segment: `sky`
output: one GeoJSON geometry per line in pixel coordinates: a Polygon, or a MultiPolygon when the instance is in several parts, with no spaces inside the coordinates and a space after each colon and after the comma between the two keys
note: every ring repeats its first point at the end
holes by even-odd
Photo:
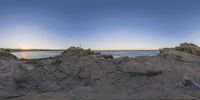
{"type": "Polygon", "coordinates": [[[0,48],[7,48],[40,49],[64,49],[73,46],[78,46],[80,45],[84,48],[90,48],[96,50],[136,50],[157,49],[165,47],[172,47],[184,42],[191,42],[200,45],[200,0],[0,0],[0,48]]]}

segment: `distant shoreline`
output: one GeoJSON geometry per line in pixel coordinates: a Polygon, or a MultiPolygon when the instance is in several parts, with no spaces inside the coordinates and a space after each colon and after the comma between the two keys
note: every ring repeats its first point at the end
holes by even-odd
{"type": "Polygon", "coordinates": [[[0,50],[5,50],[9,52],[20,52],[33,51],[64,51],[64,49],[10,49],[0,48],[0,50]]]}

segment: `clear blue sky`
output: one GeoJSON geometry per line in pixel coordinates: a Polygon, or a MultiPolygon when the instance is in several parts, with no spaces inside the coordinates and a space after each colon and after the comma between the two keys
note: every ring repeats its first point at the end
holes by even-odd
{"type": "Polygon", "coordinates": [[[58,48],[67,48],[70,46],[78,46],[80,43],[84,48],[101,49],[156,49],[164,47],[169,47],[177,45],[182,42],[192,42],[200,45],[200,0],[0,0],[0,47],[11,48],[45,48],[49,49],[58,48]]]}

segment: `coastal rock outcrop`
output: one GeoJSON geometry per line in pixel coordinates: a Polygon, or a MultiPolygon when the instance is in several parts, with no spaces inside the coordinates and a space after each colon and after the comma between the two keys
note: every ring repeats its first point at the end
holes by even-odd
{"type": "Polygon", "coordinates": [[[3,50],[0,50],[0,57],[6,57],[12,59],[17,59],[17,57],[16,56],[12,54],[7,51],[3,50]]]}
{"type": "Polygon", "coordinates": [[[175,47],[176,50],[188,53],[196,55],[199,55],[200,57],[200,47],[194,44],[190,43],[184,43],[180,44],[180,46],[175,47]]]}
{"type": "Polygon", "coordinates": [[[159,55],[153,56],[145,56],[133,58],[126,57],[120,58],[116,58],[108,57],[108,59],[100,59],[95,53],[90,50],[86,50],[79,48],[74,47],[67,50],[60,56],[55,57],[51,58],[30,60],[19,60],[11,59],[0,57],[0,76],[1,74],[0,83],[0,95],[1,99],[6,98],[6,100],[36,100],[40,99],[45,100],[47,99],[52,100],[51,96],[54,95],[53,99],[54,98],[58,98],[55,100],[78,100],[82,99],[91,100],[100,100],[107,99],[111,100],[120,99],[153,99],[157,98],[176,99],[200,99],[200,79],[198,74],[200,70],[200,56],[184,52],[171,48],[162,49],[162,51],[159,55]]]}
{"type": "Polygon", "coordinates": [[[79,47],[71,47],[69,48],[62,53],[62,55],[69,55],[81,57],[82,56],[87,56],[93,54],[94,52],[89,49],[85,50],[79,47]]]}

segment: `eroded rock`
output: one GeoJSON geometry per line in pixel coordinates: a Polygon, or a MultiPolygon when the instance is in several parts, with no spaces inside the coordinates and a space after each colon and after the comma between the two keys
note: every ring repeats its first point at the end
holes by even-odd
{"type": "Polygon", "coordinates": [[[37,60],[17,60],[5,58],[0,58],[0,97],[8,98],[11,97],[19,96],[19,94],[24,96],[28,95],[28,91],[36,91],[39,93],[46,93],[50,92],[55,93],[61,92],[67,97],[71,99],[78,98],[82,98],[87,100],[87,96],[91,97],[91,99],[105,97],[104,99],[112,99],[115,95],[115,99],[120,98],[126,99],[130,97],[130,99],[143,97],[147,98],[151,97],[152,98],[174,97],[175,98],[191,97],[200,98],[199,85],[199,78],[200,66],[199,68],[200,61],[200,57],[192,54],[187,53],[174,49],[163,49],[160,55],[154,56],[139,57],[133,58],[123,57],[125,58],[99,59],[89,51],[86,51],[80,48],[72,48],[67,51],[65,51],[62,55],[57,57],[37,60]]]}
{"type": "Polygon", "coordinates": [[[182,45],[181,43],[179,47],[178,45],[175,49],[179,51],[181,51],[187,53],[194,54],[195,55],[199,55],[200,57],[200,47],[194,44],[190,43],[182,43],[182,45]]]}

